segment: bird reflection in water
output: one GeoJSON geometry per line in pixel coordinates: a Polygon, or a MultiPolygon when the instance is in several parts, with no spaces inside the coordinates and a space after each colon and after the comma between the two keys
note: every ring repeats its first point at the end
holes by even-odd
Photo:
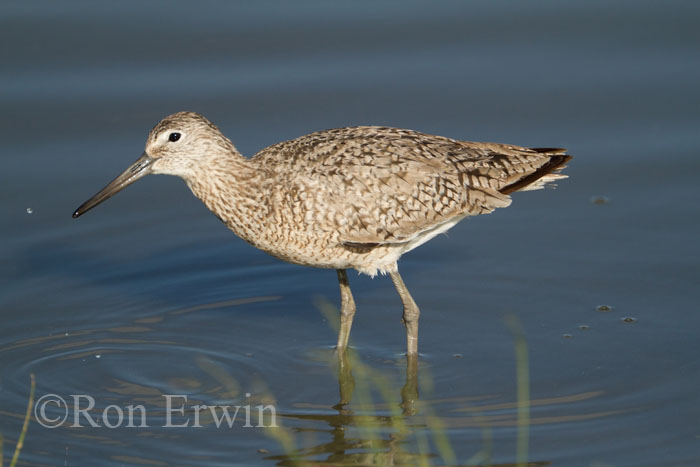
{"type": "Polygon", "coordinates": [[[364,465],[421,465],[432,464],[426,459],[442,457],[428,452],[413,452],[412,441],[416,429],[431,428],[420,418],[413,423],[407,418],[419,413],[418,360],[416,355],[406,355],[406,379],[400,391],[401,403],[390,402],[392,395],[389,381],[375,370],[360,361],[352,348],[337,355],[337,373],[340,401],[332,407],[338,413],[332,414],[280,414],[282,419],[292,419],[304,421],[321,421],[327,423],[331,430],[304,428],[298,431],[329,433],[332,438],[326,442],[279,455],[273,455],[265,458],[278,461],[278,465],[339,465],[343,464],[364,465]],[[379,403],[372,403],[372,389],[376,389],[385,400],[379,403]],[[357,402],[350,407],[354,397],[357,402]],[[353,373],[359,376],[357,382],[353,373]]]}

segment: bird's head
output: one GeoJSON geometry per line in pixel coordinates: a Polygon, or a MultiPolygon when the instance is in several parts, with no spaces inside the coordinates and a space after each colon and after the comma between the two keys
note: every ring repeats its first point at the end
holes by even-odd
{"type": "Polygon", "coordinates": [[[149,134],[143,154],[133,164],[75,211],[72,216],[76,218],[117,193],[127,186],[148,174],[162,174],[175,175],[186,179],[196,174],[198,168],[206,164],[209,159],[236,152],[232,143],[220,132],[218,128],[202,115],[192,112],[178,112],[165,118],[154,127],[149,134]]]}

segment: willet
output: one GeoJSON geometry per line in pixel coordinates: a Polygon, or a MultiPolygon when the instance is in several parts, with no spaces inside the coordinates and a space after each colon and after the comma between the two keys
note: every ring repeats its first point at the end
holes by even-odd
{"type": "Polygon", "coordinates": [[[181,177],[195,195],[233,232],[252,245],[280,259],[297,264],[337,270],[341,297],[340,328],[337,343],[339,353],[345,350],[356,308],[345,270],[352,268],[369,275],[389,274],[403,303],[403,321],[406,327],[408,355],[417,355],[419,309],[399,274],[397,262],[402,255],[444,232],[466,217],[492,212],[496,208],[510,206],[510,193],[542,188],[549,182],[567,177],[558,173],[571,157],[564,149],[528,148],[505,144],[468,142],[401,129],[370,126],[351,127],[321,131],[267,147],[250,158],[245,158],[214,124],[201,115],[191,112],[179,112],[165,118],[150,131],[143,154],[130,167],[77,209],[72,217],[79,216],[147,174],[167,174],[181,177]]]}

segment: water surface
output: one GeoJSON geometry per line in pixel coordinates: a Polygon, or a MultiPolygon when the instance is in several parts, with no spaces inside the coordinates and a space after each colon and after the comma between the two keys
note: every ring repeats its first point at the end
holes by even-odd
{"type": "Polygon", "coordinates": [[[698,330],[699,218],[697,181],[700,113],[699,8],[692,2],[442,2],[428,6],[417,1],[332,4],[309,1],[235,4],[33,2],[0,5],[0,122],[3,138],[0,334],[0,424],[6,459],[15,447],[27,403],[30,373],[37,377],[36,395],[88,394],[96,400],[95,416],[108,406],[145,405],[150,427],[43,427],[32,418],[20,460],[32,465],[287,465],[298,458],[315,464],[513,464],[518,454],[517,368],[515,339],[506,323],[515,317],[526,339],[530,403],[527,458],[535,465],[695,465],[700,463],[698,330]],[[360,124],[394,125],[463,139],[567,147],[575,157],[558,189],[516,194],[511,208],[466,221],[401,259],[401,273],[421,308],[421,354],[415,374],[406,366],[400,302],[388,278],[349,277],[358,307],[351,341],[361,361],[339,368],[333,354],[334,330],[322,310],[339,301],[335,272],[284,264],[237,239],[174,177],[148,177],[77,221],[70,218],[72,210],[140,155],[148,131],[161,117],[184,108],[206,114],[247,155],[273,143],[319,129],[360,124]],[[237,405],[272,402],[291,441],[286,446],[261,427],[218,428],[208,418],[201,428],[163,428],[167,395],[188,395],[188,404],[237,405]]]}

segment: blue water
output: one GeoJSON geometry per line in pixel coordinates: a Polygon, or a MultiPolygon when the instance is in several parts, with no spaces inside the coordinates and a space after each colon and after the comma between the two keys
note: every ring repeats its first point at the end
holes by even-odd
{"type": "Polygon", "coordinates": [[[694,2],[371,2],[30,2],[0,3],[0,126],[3,139],[0,202],[3,214],[0,248],[0,425],[7,463],[20,433],[30,391],[30,373],[36,376],[36,396],[89,394],[98,419],[106,406],[145,405],[150,427],[43,427],[32,417],[19,461],[33,465],[289,465],[294,459],[316,464],[513,464],[518,458],[517,370],[526,362],[531,409],[527,432],[528,460],[540,466],[700,465],[700,356],[698,302],[700,210],[698,200],[700,97],[700,7],[694,2]],[[422,311],[419,366],[415,379],[406,370],[400,302],[389,279],[349,275],[358,309],[351,341],[362,361],[343,374],[333,356],[334,332],[322,309],[339,304],[335,272],[284,264],[236,238],[174,177],[148,177],[76,221],[71,212],[141,154],[148,130],[166,114],[189,109],[205,114],[248,156],[267,145],[320,129],[359,124],[391,125],[468,140],[568,148],[575,157],[558,189],[516,194],[511,208],[466,221],[401,259],[401,273],[422,311]],[[165,395],[187,395],[189,404],[240,405],[272,402],[291,442],[285,446],[268,430],[236,422],[233,427],[164,427],[165,395]],[[515,339],[506,323],[516,317],[528,348],[516,361],[515,339]],[[401,406],[402,387],[419,387],[415,403],[401,406]]]}

